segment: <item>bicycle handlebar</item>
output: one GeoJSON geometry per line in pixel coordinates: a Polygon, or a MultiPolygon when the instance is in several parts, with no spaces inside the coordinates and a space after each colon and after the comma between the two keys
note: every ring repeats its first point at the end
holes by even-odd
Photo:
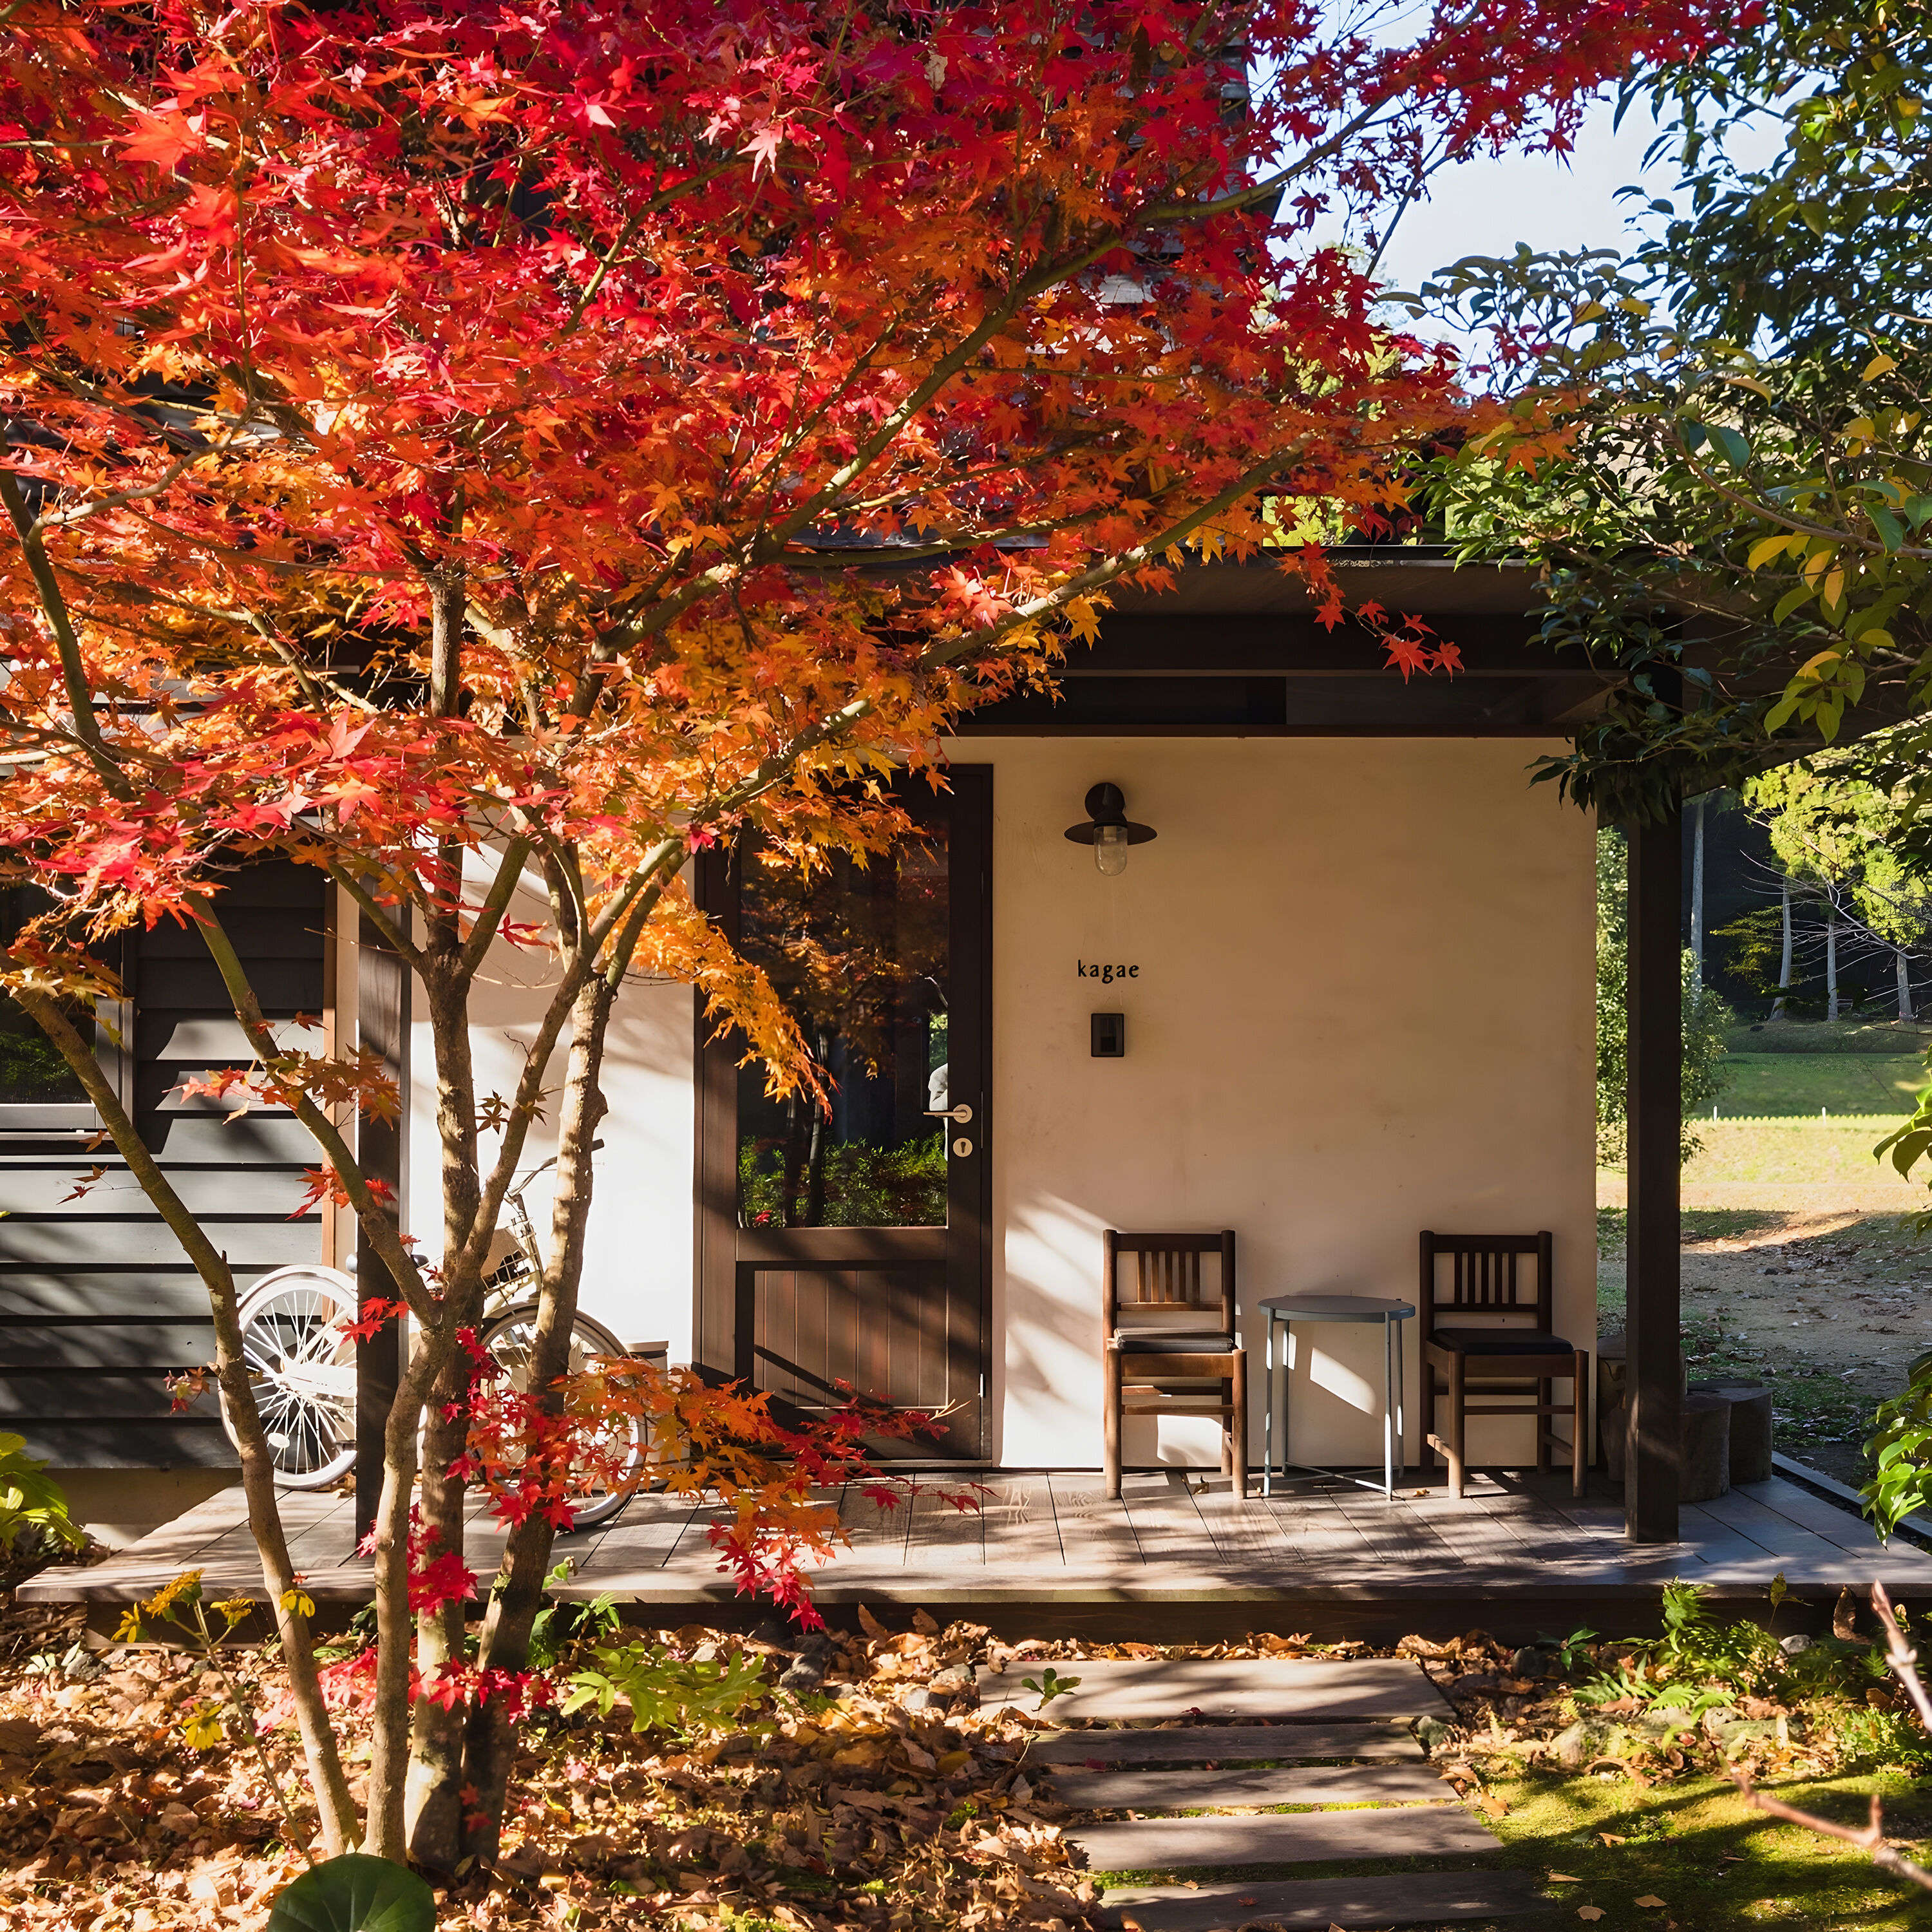
{"type": "MultiPolygon", "coordinates": [[[[554,1166],[560,1158],[560,1152],[529,1172],[520,1184],[507,1191],[506,1198],[507,1201],[518,1201],[530,1185],[544,1172],[554,1166]]],[[[591,1142],[591,1151],[594,1152],[602,1149],[605,1144],[601,1136],[591,1142]]]]}

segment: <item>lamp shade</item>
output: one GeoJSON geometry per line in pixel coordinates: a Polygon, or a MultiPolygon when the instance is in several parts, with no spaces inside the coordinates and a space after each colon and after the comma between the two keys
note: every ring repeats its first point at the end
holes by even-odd
{"type": "Polygon", "coordinates": [[[1088,815],[1088,820],[1066,828],[1064,836],[1069,841],[1091,846],[1096,843],[1102,827],[1125,833],[1125,842],[1130,846],[1150,842],[1157,836],[1153,827],[1126,819],[1124,795],[1119,786],[1104,782],[1091,787],[1083,801],[1088,815]]]}

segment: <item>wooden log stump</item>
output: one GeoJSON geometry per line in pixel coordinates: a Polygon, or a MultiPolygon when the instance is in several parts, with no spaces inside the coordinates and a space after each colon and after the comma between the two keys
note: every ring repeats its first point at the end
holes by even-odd
{"type": "Polygon", "coordinates": [[[1706,1378],[1690,1383],[1690,1391],[1724,1396],[1731,1404],[1730,1430],[1730,1476],[1732,1486],[1768,1480],[1772,1475],[1773,1418],[1772,1390],[1762,1381],[1741,1378],[1706,1378]]]}
{"type": "Polygon", "coordinates": [[[1680,1502],[1688,1504],[1709,1500],[1726,1493],[1731,1485],[1730,1453],[1732,1406],[1728,1399],[1720,1394],[1691,1392],[1683,1399],[1678,1459],[1678,1493],[1680,1502]]]}

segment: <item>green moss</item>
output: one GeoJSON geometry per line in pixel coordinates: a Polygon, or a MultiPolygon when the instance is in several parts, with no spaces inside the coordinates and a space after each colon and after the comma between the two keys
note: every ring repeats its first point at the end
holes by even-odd
{"type": "MultiPolygon", "coordinates": [[[[1817,1932],[1922,1932],[1932,1921],[1932,1903],[1882,1875],[1857,1851],[1751,1810],[1727,1780],[1695,1777],[1642,1788],[1626,1779],[1531,1774],[1496,1780],[1490,1787],[1510,1808],[1492,1826],[1504,1844],[1499,1861],[1546,1876],[1554,1870],[1576,1881],[1550,1886],[1569,1919],[1582,1905],[1602,1909],[1600,1932],[1645,1927],[1659,1932],[1666,1918],[1688,1932],[1738,1932],[1772,1924],[1802,1924],[1817,1932]],[[1642,1895],[1663,1898],[1663,1912],[1634,1904],[1642,1895]]],[[[1907,1775],[1893,1772],[1799,1784],[1772,1784],[1769,1792],[1843,1823],[1863,1824],[1873,1791],[1891,1801],[1887,1826],[1896,1841],[1928,1826],[1922,1788],[1907,1775]]]]}

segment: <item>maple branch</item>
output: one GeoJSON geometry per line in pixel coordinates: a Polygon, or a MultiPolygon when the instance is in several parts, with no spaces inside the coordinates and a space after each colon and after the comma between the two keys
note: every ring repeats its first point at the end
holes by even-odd
{"type": "Polygon", "coordinates": [[[370,892],[358,877],[340,861],[327,865],[326,872],[346,891],[376,928],[386,945],[398,953],[412,969],[421,974],[427,956],[409,939],[403,927],[390,917],[388,909],[370,892]]]}
{"type": "Polygon", "coordinates": [[[472,1232],[449,1268],[455,1274],[478,1265],[492,1238],[542,1096],[544,1075],[586,976],[584,955],[568,962],[525,1054],[524,1067],[504,1124],[496,1159],[479,1192],[478,1207],[472,1232]]]}
{"type": "Polygon", "coordinates": [[[52,1042],[82,1087],[134,1179],[180,1244],[208,1290],[217,1342],[217,1374],[240,1455],[250,1526],[261,1559],[272,1610],[290,1666],[290,1688],[306,1758],[316,1781],[324,1844],[332,1856],[346,1849],[352,1839],[356,1812],[317,1678],[313,1638],[307,1619],[292,1606],[296,1578],[275,1498],[273,1461],[250,1388],[232,1271],[199,1220],[188,1210],[129,1116],[111,1079],[58,1002],[41,988],[14,988],[12,996],[52,1042]]]}
{"type": "Polygon", "coordinates": [[[1897,1613],[1884,1582],[1875,1581],[1871,1587],[1871,1600],[1886,1637],[1888,1665],[1912,1701],[1928,1733],[1932,1735],[1932,1698],[1918,1672],[1917,1650],[1907,1644],[1897,1613]]]}
{"type": "Polygon", "coordinates": [[[35,520],[28,508],[15,470],[0,464],[0,499],[13,523],[40,596],[43,611],[54,634],[76,734],[103,782],[114,796],[124,801],[132,797],[134,790],[102,739],[79,642],[73,628],[67,605],[35,520]]]}
{"type": "Polygon", "coordinates": [[[167,492],[177,477],[204,452],[190,450],[178,456],[155,481],[147,485],[111,492],[69,508],[44,514],[37,520],[39,527],[72,528],[101,512],[121,508],[135,502],[151,500],[167,492]]]}
{"type": "Polygon", "coordinates": [[[1877,1867],[1906,1882],[1932,1892],[1932,1873],[1904,1856],[1886,1840],[1882,1828],[1883,1801],[1876,1792],[1870,1795],[1869,1822],[1864,1828],[1851,1828],[1786,1804],[1758,1790],[1748,1769],[1732,1768],[1728,1774],[1746,1802],[1759,1810],[1864,1850],[1877,1867]]]}
{"type": "Polygon", "coordinates": [[[528,839],[518,836],[506,846],[490,890],[477,914],[472,929],[453,970],[458,982],[466,983],[480,968],[496,932],[514,894],[524,863],[532,849],[528,839]]]}
{"type": "MultiPolygon", "coordinates": [[[[362,1235],[381,1257],[396,1285],[419,1322],[434,1325],[434,1308],[427,1285],[382,1204],[376,1200],[340,1131],[305,1093],[297,1091],[293,1096],[292,1110],[334,1170],[357,1214],[362,1235]]],[[[265,1066],[278,1057],[278,1050],[238,957],[213,906],[206,903],[192,914],[220,974],[251,1050],[265,1066]]]]}
{"type": "Polygon", "coordinates": [[[938,643],[919,656],[920,665],[944,665],[997,644],[1003,636],[1057,613],[1076,598],[1132,571],[1153,563],[1162,552],[1181,542],[1292,463],[1305,452],[1308,439],[1303,438],[1294,446],[1251,468],[1223,490],[1160,535],[1074,575],[1050,592],[1012,608],[994,623],[938,643]]]}

